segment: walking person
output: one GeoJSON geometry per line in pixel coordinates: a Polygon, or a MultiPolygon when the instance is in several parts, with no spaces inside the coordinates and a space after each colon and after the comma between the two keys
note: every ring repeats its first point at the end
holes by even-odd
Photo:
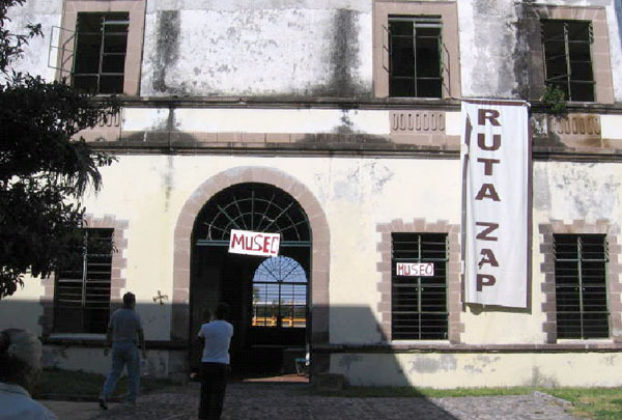
{"type": "Polygon", "coordinates": [[[7,420],[56,420],[57,418],[51,411],[31,398],[30,393],[35,384],[41,370],[41,363],[42,345],[38,338],[32,333],[17,329],[8,329],[0,332],[0,419],[7,420]]]}
{"type": "Polygon", "coordinates": [[[231,338],[233,334],[233,326],[226,319],[229,313],[229,306],[225,303],[220,303],[217,307],[214,314],[214,321],[203,323],[197,335],[205,341],[201,361],[201,387],[200,396],[199,419],[219,420],[221,416],[230,365],[229,349],[231,338]]]}
{"type": "Polygon", "coordinates": [[[129,405],[135,405],[140,382],[138,343],[142,351],[142,357],[146,359],[144,335],[140,318],[135,309],[136,300],[134,293],[128,292],[123,297],[123,307],[115,311],[111,316],[106,337],[106,347],[103,354],[108,355],[109,346],[112,346],[112,368],[103,386],[102,393],[99,400],[99,404],[102,409],[107,409],[107,400],[113,392],[124,367],[127,366],[129,385],[128,401],[129,405]]]}

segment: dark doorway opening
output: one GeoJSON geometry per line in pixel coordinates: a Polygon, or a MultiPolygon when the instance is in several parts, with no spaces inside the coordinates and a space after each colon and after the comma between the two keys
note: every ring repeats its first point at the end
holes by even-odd
{"type": "MultiPolygon", "coordinates": [[[[301,207],[290,195],[275,187],[265,184],[250,183],[235,185],[216,194],[203,208],[196,219],[193,232],[190,295],[191,318],[190,323],[190,337],[194,338],[202,322],[204,309],[213,310],[221,300],[231,305],[230,321],[235,328],[230,351],[233,374],[239,377],[266,376],[295,373],[298,364],[309,355],[310,309],[310,295],[311,236],[307,217],[301,207]],[[280,233],[281,245],[278,257],[268,258],[248,255],[230,254],[228,250],[229,234],[231,229],[249,230],[259,232],[280,233]]],[[[202,342],[192,339],[190,347],[190,367],[197,368],[200,362],[202,342]]]]}

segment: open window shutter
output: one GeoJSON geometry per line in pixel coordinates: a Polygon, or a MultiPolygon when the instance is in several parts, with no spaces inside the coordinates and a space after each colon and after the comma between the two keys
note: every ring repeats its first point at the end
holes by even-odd
{"type": "Polygon", "coordinates": [[[51,32],[48,54],[48,67],[58,70],[60,78],[71,76],[75,52],[76,35],[76,31],[56,26],[53,26],[51,32]]]}
{"type": "Polygon", "coordinates": [[[391,44],[391,34],[390,30],[388,26],[382,25],[383,32],[382,41],[382,66],[387,73],[390,74],[391,50],[390,46],[391,44]]]}
{"type": "Polygon", "coordinates": [[[451,86],[451,81],[450,60],[450,56],[449,51],[443,41],[441,36],[439,39],[439,45],[441,61],[440,63],[441,73],[441,79],[442,87],[447,97],[452,97],[451,86]]]}

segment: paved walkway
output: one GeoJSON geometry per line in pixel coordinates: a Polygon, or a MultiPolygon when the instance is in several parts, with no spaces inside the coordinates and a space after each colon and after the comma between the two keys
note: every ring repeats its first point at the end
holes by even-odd
{"type": "MultiPolygon", "coordinates": [[[[519,396],[440,398],[429,399],[421,398],[349,398],[314,396],[309,393],[307,384],[239,383],[231,383],[228,388],[222,420],[235,420],[267,419],[274,420],[331,420],[372,420],[395,419],[452,420],[574,420],[578,419],[565,413],[568,403],[538,392],[519,396]]],[[[128,407],[121,404],[110,404],[109,410],[103,412],[95,402],[76,402],[42,401],[57,414],[60,420],[118,420],[141,419],[176,420],[196,419],[199,389],[198,384],[192,383],[186,386],[139,397],[136,407],[128,407]]]]}

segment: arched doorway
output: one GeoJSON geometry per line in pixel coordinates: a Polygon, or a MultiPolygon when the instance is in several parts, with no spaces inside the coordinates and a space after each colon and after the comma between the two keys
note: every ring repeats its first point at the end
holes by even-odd
{"type": "MultiPolygon", "coordinates": [[[[235,331],[231,347],[232,365],[236,373],[243,375],[280,373],[294,371],[294,358],[304,356],[309,340],[310,313],[308,309],[310,298],[311,232],[307,215],[295,199],[283,190],[265,183],[241,183],[226,188],[217,193],[203,206],[195,220],[192,235],[190,296],[191,317],[190,322],[191,337],[199,329],[204,308],[213,309],[220,300],[231,305],[231,318],[235,331]],[[281,237],[279,256],[271,258],[227,253],[231,228],[259,232],[279,233],[281,237]]],[[[193,342],[190,352],[190,364],[195,367],[200,359],[201,343],[193,342]]]]}

